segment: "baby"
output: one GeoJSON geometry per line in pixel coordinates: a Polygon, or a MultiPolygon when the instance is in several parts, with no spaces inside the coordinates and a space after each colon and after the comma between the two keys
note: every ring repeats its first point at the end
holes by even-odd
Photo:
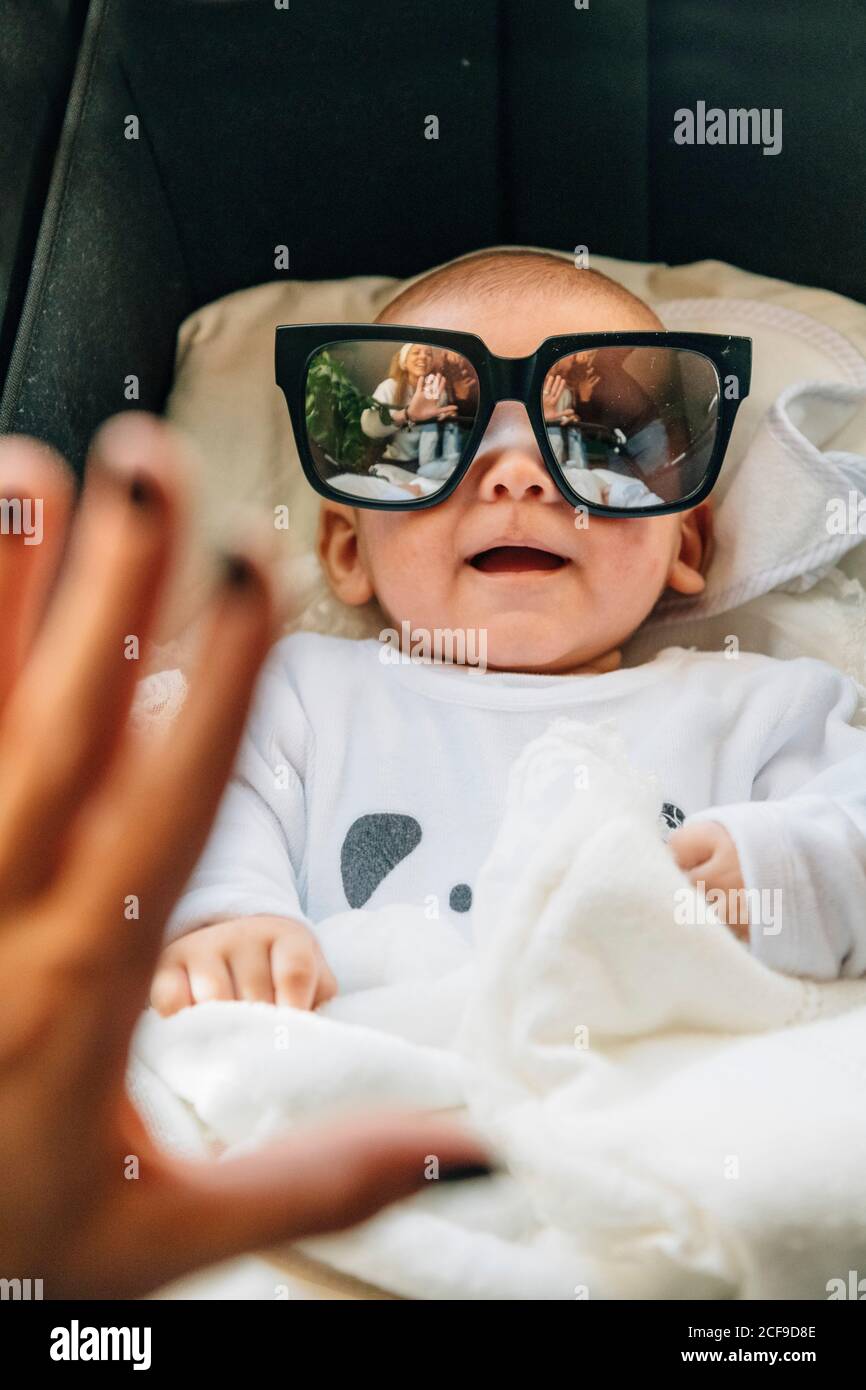
{"type": "MultiPolygon", "coordinates": [[[[711,502],[671,515],[614,518],[595,515],[581,528],[542,460],[523,403],[499,401],[468,472],[445,502],[414,512],[361,509],[329,500],[321,508],[317,550],[332,591],[346,605],[362,605],[375,598],[394,632],[452,630],[485,634],[487,667],[383,660],[383,644],[298,633],[278,643],[265,670],[236,770],[208,846],[174,915],[152,989],[152,1003],[163,1014],[206,1000],[238,998],[313,1008],[333,995],[337,984],[316,940],[316,923],[345,909],[412,901],[424,905],[468,928],[473,882],[496,836],[509,767],[522,748],[559,716],[615,721],[634,765],[657,776],[670,852],[691,881],[726,895],[729,925],[765,964],[782,971],[824,979],[866,973],[866,734],[852,725],[858,701],[856,684],[822,662],[669,648],[644,665],[624,668],[621,651],[665,591],[694,596],[704,588],[712,541],[711,502]],[[740,889],[771,891],[784,910],[769,921],[749,921],[740,889]]],[[[617,283],[548,254],[480,253],[435,271],[403,291],[377,321],[472,332],[500,357],[526,356],[553,334],[663,329],[650,308],[617,283]]]]}

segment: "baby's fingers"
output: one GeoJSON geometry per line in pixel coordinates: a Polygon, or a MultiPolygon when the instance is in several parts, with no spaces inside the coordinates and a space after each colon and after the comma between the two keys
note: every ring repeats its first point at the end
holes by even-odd
{"type": "Polygon", "coordinates": [[[232,950],[230,956],[230,966],[235,986],[235,997],[241,1000],[274,1003],[274,988],[272,979],[269,946],[266,941],[258,940],[240,944],[232,950]]]}
{"type": "Polygon", "coordinates": [[[274,1002],[268,945],[265,941],[249,941],[221,950],[203,949],[193,933],[189,941],[178,943],[163,954],[152,982],[150,1001],[155,1010],[166,1017],[185,1007],[215,1000],[236,1000],[274,1002]]]}
{"type": "Polygon", "coordinates": [[[190,1005],[216,1001],[229,1001],[237,998],[233,976],[228,961],[218,954],[199,951],[191,954],[190,958],[184,961],[167,960],[158,967],[151,987],[150,1002],[161,1015],[168,1016],[190,1005]]]}
{"type": "Polygon", "coordinates": [[[680,828],[671,835],[668,841],[668,846],[678,866],[686,873],[708,863],[717,846],[717,827],[711,822],[698,822],[680,828]]]}
{"type": "Polygon", "coordinates": [[[187,963],[187,970],[193,1002],[199,1004],[216,1001],[228,1002],[236,998],[234,982],[228,962],[223,956],[196,954],[187,963]]]}
{"type": "Polygon", "coordinates": [[[194,1003],[188,972],[184,963],[178,962],[165,962],[158,967],[151,986],[150,1003],[157,1012],[164,1016],[169,1016],[194,1003]]]}
{"type": "Polygon", "coordinates": [[[338,992],[338,983],[336,977],[322,956],[319,961],[316,996],[314,1002],[314,1008],[327,1002],[336,996],[338,992]]]}
{"type": "Polygon", "coordinates": [[[291,935],[284,937],[277,936],[271,947],[271,970],[276,1004],[306,1010],[314,1008],[317,1001],[318,983],[318,972],[317,963],[311,949],[301,949],[296,938],[291,935]]]}

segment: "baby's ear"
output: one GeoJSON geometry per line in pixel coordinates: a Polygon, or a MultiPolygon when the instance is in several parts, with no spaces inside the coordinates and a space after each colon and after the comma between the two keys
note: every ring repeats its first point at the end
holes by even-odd
{"type": "Polygon", "coordinates": [[[678,553],[674,557],[665,586],[681,594],[692,596],[701,593],[705,587],[705,578],[712,558],[713,546],[713,514],[711,501],[707,499],[691,510],[682,514],[678,553]]]}
{"type": "Polygon", "coordinates": [[[351,507],[327,500],[320,507],[317,541],[317,554],[331,589],[340,600],[351,606],[359,606],[373,598],[373,587],[363,565],[358,543],[357,514],[351,507]]]}

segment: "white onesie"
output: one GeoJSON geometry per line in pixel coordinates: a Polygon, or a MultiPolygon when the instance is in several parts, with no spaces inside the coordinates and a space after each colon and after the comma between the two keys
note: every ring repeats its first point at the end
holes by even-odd
{"type": "Polygon", "coordinates": [[[172,937],[206,921],[266,912],[314,923],[348,908],[413,902],[429,909],[433,931],[437,914],[468,928],[473,883],[496,835],[510,765],[526,743],[563,715],[587,722],[613,719],[634,765],[658,778],[660,833],[702,818],[723,823],[735,841],[747,890],[780,891],[781,921],[752,927],[752,949],[769,967],[818,978],[866,974],[866,731],[853,725],[859,688],[827,664],[807,658],[783,661],[741,652],[736,657],[669,647],[650,663],[602,674],[551,676],[485,672],[469,667],[398,661],[393,646],[298,633],[277,644],[264,671],[237,765],[210,840],[168,927],[172,937]]]}

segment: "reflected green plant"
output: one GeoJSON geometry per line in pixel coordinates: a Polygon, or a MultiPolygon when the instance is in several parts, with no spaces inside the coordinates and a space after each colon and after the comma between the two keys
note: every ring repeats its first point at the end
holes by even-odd
{"type": "Polygon", "coordinates": [[[307,427],[311,439],[327,456],[330,462],[341,471],[365,472],[368,464],[372,443],[361,428],[361,414],[368,408],[377,409],[384,425],[390,423],[389,408],[358,389],[343,365],[327,351],[318,353],[308,372],[306,384],[305,407],[307,427]]]}

